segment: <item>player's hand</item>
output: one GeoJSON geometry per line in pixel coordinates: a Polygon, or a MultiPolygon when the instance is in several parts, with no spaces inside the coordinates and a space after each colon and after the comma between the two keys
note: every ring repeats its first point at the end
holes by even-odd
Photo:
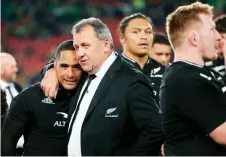
{"type": "Polygon", "coordinates": [[[59,83],[57,78],[55,69],[52,68],[48,70],[45,75],[41,82],[41,87],[46,97],[55,98],[56,98],[57,93],[58,91],[59,83]]]}
{"type": "Polygon", "coordinates": [[[164,153],[164,144],[162,144],[161,149],[161,156],[165,156],[164,153]]]}

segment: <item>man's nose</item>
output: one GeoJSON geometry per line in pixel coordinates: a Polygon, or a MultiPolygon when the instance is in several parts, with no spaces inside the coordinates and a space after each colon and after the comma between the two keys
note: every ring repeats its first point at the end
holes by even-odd
{"type": "Polygon", "coordinates": [[[76,51],[78,52],[76,53],[78,58],[85,56],[84,55],[84,49],[80,48],[76,51]]]}
{"type": "Polygon", "coordinates": [[[161,58],[161,62],[163,65],[167,64],[167,57],[164,55],[163,54],[161,58]]]}
{"type": "Polygon", "coordinates": [[[146,32],[142,31],[140,33],[140,37],[143,39],[147,40],[148,34],[146,32]]]}
{"type": "Polygon", "coordinates": [[[68,78],[69,77],[73,77],[73,69],[72,68],[68,68],[67,73],[68,78]]]}
{"type": "Polygon", "coordinates": [[[216,40],[219,41],[222,39],[222,38],[218,31],[216,31],[215,36],[216,40]]]}

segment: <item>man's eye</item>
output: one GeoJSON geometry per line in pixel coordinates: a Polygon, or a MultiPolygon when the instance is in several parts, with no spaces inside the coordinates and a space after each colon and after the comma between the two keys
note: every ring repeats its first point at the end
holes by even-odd
{"type": "Polygon", "coordinates": [[[81,70],[81,66],[79,64],[77,65],[73,65],[72,68],[75,69],[81,70]]]}
{"type": "Polygon", "coordinates": [[[67,67],[65,66],[61,66],[62,69],[67,69],[67,67]]]}
{"type": "Polygon", "coordinates": [[[89,48],[89,45],[85,45],[84,47],[85,49],[89,48]]]}

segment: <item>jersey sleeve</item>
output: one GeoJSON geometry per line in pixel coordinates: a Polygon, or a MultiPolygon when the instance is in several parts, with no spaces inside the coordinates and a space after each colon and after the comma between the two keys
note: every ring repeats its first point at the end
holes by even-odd
{"type": "Polygon", "coordinates": [[[29,92],[23,92],[18,95],[18,96],[13,99],[8,112],[5,120],[8,121],[9,121],[16,126],[20,128],[24,128],[29,122],[32,118],[32,114],[33,110],[32,107],[27,100],[28,97],[29,99],[29,95],[25,95],[29,92]]]}

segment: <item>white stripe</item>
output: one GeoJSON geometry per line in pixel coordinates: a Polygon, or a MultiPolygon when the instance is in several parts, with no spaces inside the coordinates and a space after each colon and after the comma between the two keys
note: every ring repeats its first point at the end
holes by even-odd
{"type": "Polygon", "coordinates": [[[222,89],[223,93],[226,91],[226,87],[225,85],[222,89]]]}
{"type": "Polygon", "coordinates": [[[201,73],[200,72],[200,76],[201,76],[209,80],[209,82],[212,78],[205,75],[201,73]]]}
{"type": "Polygon", "coordinates": [[[135,61],[129,58],[123,53],[122,52],[123,57],[131,61],[131,62],[136,63],[135,61]]]}
{"type": "Polygon", "coordinates": [[[195,66],[202,68],[203,68],[203,66],[198,64],[193,63],[188,61],[182,60],[177,60],[173,62],[182,62],[195,66]]]}
{"type": "Polygon", "coordinates": [[[213,70],[218,71],[225,69],[225,66],[223,65],[215,67],[214,66],[213,70]]]}
{"type": "Polygon", "coordinates": [[[164,75],[149,75],[152,77],[160,77],[160,78],[164,75]]]}

